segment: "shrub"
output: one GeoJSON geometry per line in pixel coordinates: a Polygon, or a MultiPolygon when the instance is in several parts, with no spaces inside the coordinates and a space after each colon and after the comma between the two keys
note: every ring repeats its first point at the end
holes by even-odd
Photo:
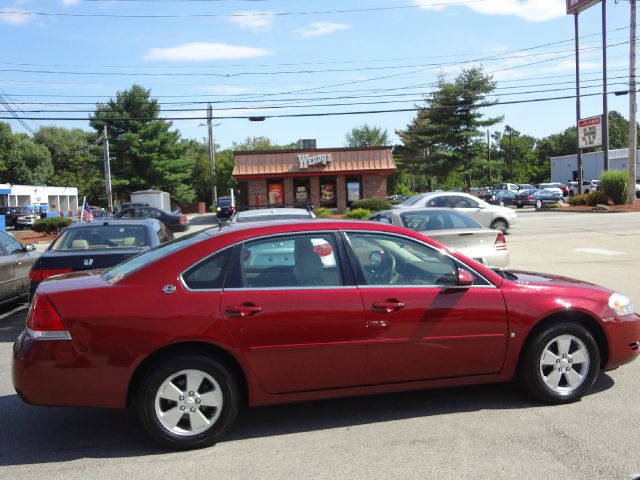
{"type": "Polygon", "coordinates": [[[325,208],[320,208],[314,211],[316,218],[329,218],[333,217],[331,211],[325,208]]]}
{"type": "Polygon", "coordinates": [[[587,205],[587,199],[588,195],[586,194],[579,194],[581,195],[576,195],[568,197],[567,198],[569,205],[587,205]]]}
{"type": "Polygon", "coordinates": [[[610,170],[603,173],[601,178],[601,182],[599,186],[599,190],[604,193],[607,197],[611,199],[613,203],[617,205],[626,203],[627,199],[628,180],[628,176],[627,172],[623,171],[610,170]]]}
{"type": "Polygon", "coordinates": [[[38,232],[45,232],[49,234],[57,234],[59,231],[73,223],[73,219],[62,217],[52,217],[40,219],[35,221],[32,227],[32,230],[38,232]]]}
{"type": "Polygon", "coordinates": [[[589,192],[586,199],[587,205],[591,206],[595,206],[599,204],[607,205],[609,201],[608,196],[604,192],[600,191],[589,192]]]}
{"type": "Polygon", "coordinates": [[[391,205],[389,201],[382,199],[361,199],[363,200],[358,200],[351,203],[350,208],[351,210],[358,209],[365,209],[369,210],[373,212],[383,210],[387,210],[391,208],[391,205]]]}
{"type": "Polygon", "coordinates": [[[362,208],[357,208],[347,212],[345,215],[345,218],[367,220],[372,214],[371,210],[362,208]]]}

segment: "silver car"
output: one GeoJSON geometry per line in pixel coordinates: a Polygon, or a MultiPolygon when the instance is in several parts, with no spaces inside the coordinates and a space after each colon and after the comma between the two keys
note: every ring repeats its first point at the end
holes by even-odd
{"type": "Polygon", "coordinates": [[[369,220],[392,224],[418,231],[439,242],[485,265],[499,267],[506,267],[509,262],[509,254],[504,235],[501,231],[487,229],[466,215],[455,210],[446,208],[425,208],[421,209],[405,208],[377,212],[371,216],[369,220]]]}
{"type": "Polygon", "coordinates": [[[512,209],[490,204],[472,195],[461,192],[428,192],[411,197],[404,202],[391,207],[397,209],[429,207],[441,207],[452,208],[467,215],[484,227],[499,230],[504,233],[517,222],[517,215],[512,209]]]}
{"type": "Polygon", "coordinates": [[[0,231],[0,304],[15,300],[27,295],[29,284],[29,273],[32,266],[40,255],[31,244],[23,245],[8,234],[0,231]]]}
{"type": "Polygon", "coordinates": [[[267,208],[265,209],[261,209],[242,211],[238,212],[232,219],[232,222],[242,223],[249,222],[276,220],[308,220],[316,217],[312,211],[302,208],[267,208]]]}

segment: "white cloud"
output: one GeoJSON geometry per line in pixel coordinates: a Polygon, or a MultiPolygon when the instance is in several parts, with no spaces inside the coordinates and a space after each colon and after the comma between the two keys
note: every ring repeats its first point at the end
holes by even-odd
{"type": "Polygon", "coordinates": [[[75,5],[80,3],[80,0],[61,0],[62,4],[66,6],[70,6],[75,5]]]}
{"type": "Polygon", "coordinates": [[[261,57],[271,55],[271,52],[265,49],[250,47],[232,45],[221,43],[195,42],[197,43],[189,43],[169,48],[150,48],[144,58],[153,60],[190,61],[197,61],[220,60],[239,59],[261,57]]]}
{"type": "Polygon", "coordinates": [[[233,13],[227,20],[231,23],[241,28],[257,31],[269,31],[272,29],[274,17],[272,12],[262,11],[241,11],[233,13]]]}
{"type": "Polygon", "coordinates": [[[25,24],[35,18],[33,15],[29,14],[29,12],[23,9],[15,7],[9,7],[0,9],[0,22],[11,25],[16,26],[20,26],[25,24]]]}
{"type": "Polygon", "coordinates": [[[339,23],[315,22],[308,27],[296,30],[297,35],[304,38],[327,35],[333,33],[337,31],[352,28],[348,25],[339,23]]]}
{"type": "MultiPolygon", "coordinates": [[[[463,5],[456,3],[460,6],[464,6],[482,14],[491,15],[508,15],[520,17],[528,21],[538,22],[560,17],[566,15],[566,7],[565,0],[484,0],[486,1],[463,5]]],[[[415,0],[415,4],[421,8],[426,9],[441,9],[447,6],[443,0],[415,0]]],[[[452,1],[450,6],[455,6],[456,2],[452,1]]]]}
{"type": "Polygon", "coordinates": [[[222,85],[205,85],[198,87],[198,90],[203,92],[210,93],[218,95],[233,95],[251,92],[252,90],[246,87],[231,85],[222,85]]]}

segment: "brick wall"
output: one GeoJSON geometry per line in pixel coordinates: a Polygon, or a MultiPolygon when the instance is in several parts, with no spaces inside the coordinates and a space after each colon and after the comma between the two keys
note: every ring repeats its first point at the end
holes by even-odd
{"type": "Polygon", "coordinates": [[[377,198],[384,199],[387,195],[387,179],[386,175],[374,174],[362,176],[362,186],[363,198],[369,199],[370,198],[377,198]]]}

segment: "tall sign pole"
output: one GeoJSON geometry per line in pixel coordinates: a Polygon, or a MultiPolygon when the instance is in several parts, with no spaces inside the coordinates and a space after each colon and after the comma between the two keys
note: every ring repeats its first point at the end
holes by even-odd
{"type": "Polygon", "coordinates": [[[108,138],[106,125],[104,125],[103,132],[103,150],[104,164],[105,182],[107,201],[108,211],[112,214],[114,211],[113,205],[112,190],[111,182],[110,163],[110,158],[108,138]]]}
{"type": "Polygon", "coordinates": [[[630,70],[629,93],[630,98],[629,113],[629,144],[628,167],[629,171],[628,192],[628,203],[633,204],[635,197],[636,171],[637,143],[637,133],[636,116],[637,112],[636,97],[636,4],[636,0],[630,0],[631,11],[630,28],[630,70]]]}
{"type": "Polygon", "coordinates": [[[208,137],[209,139],[209,155],[211,171],[212,179],[212,204],[214,207],[217,203],[216,171],[215,160],[215,149],[213,132],[212,115],[212,107],[209,103],[207,110],[208,137]]]}
{"type": "MultiPolygon", "coordinates": [[[[579,63],[580,59],[579,46],[579,12],[575,11],[574,16],[575,42],[575,55],[576,59],[575,63],[576,71],[576,125],[579,124],[581,115],[580,94],[580,68],[579,63]]],[[[582,152],[580,146],[580,129],[577,127],[577,139],[577,149],[578,193],[582,194],[583,171],[582,156],[582,152]]]]}
{"type": "Polygon", "coordinates": [[[603,130],[602,134],[603,156],[603,168],[606,172],[609,168],[609,132],[608,109],[608,91],[607,58],[607,38],[606,15],[606,0],[602,0],[602,37],[603,59],[603,130]]]}

